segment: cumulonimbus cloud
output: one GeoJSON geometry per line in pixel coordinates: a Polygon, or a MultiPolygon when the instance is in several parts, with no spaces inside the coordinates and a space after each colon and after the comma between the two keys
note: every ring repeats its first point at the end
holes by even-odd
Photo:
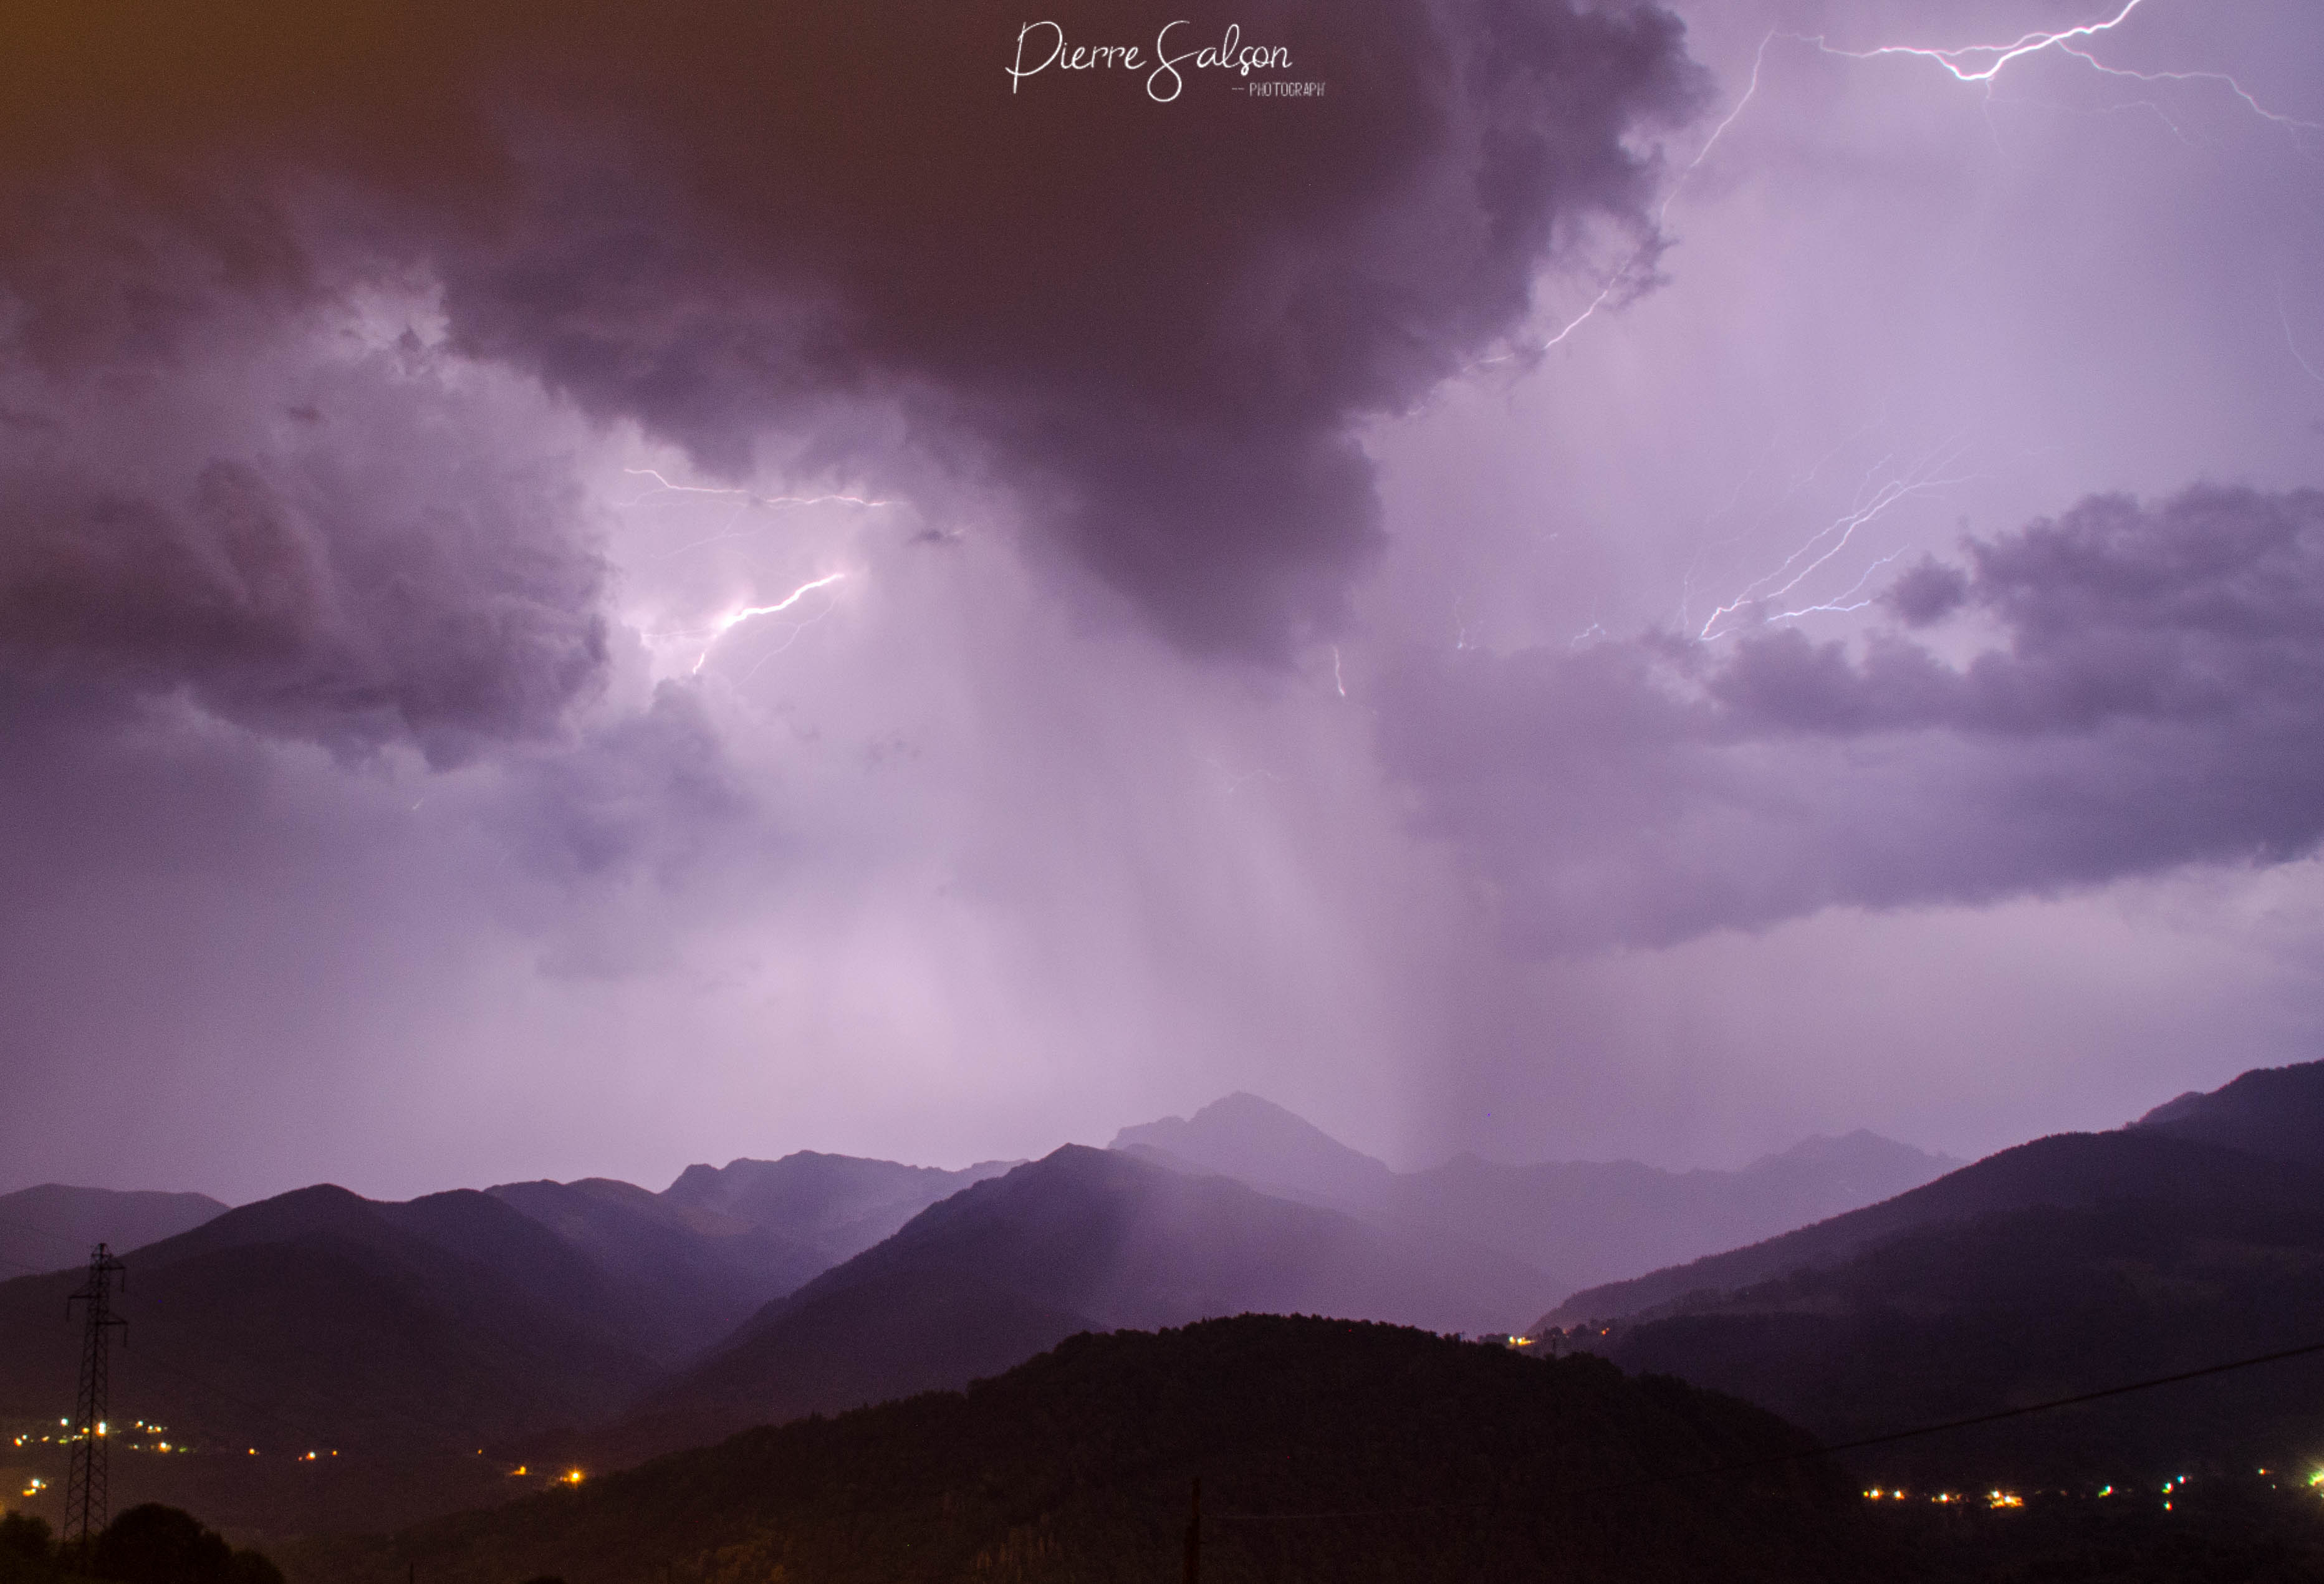
{"type": "MultiPolygon", "coordinates": [[[[600,418],[632,419],[715,468],[743,471],[770,431],[816,429],[830,463],[873,472],[902,426],[919,456],[1018,501],[1035,535],[1097,572],[1189,649],[1267,656],[1330,622],[1380,535],[1370,465],[1351,430],[1363,418],[1400,410],[1525,319],[1535,279],[1575,226],[1594,216],[1645,231],[1653,167],[1636,134],[1691,112],[1700,87],[1674,17],[1655,7],[1528,0],[1240,0],[1170,10],[1096,0],[1056,18],[1072,40],[1167,51],[1225,37],[1288,51],[1272,75],[1323,83],[1321,97],[1259,98],[1237,70],[1194,70],[1179,97],[1160,103],[1137,72],[1056,70],[1013,83],[1007,73],[1026,14],[990,0],[905,9],[714,0],[674,9],[523,0],[489,5],[260,0],[230,12],[96,1],[26,16],[0,72],[0,352],[43,381],[18,408],[103,380],[197,385],[220,323],[273,325],[359,285],[385,281],[438,292],[451,350],[539,377],[600,418]]],[[[32,429],[0,429],[14,549],[0,558],[11,667],[92,657],[143,684],[180,677],[246,717],[328,735],[303,713],[330,706],[410,730],[524,732],[596,682],[588,557],[559,549],[521,512],[503,538],[381,528],[401,503],[335,502],[189,409],[178,449],[199,453],[153,490],[56,465],[32,429]],[[406,600],[401,643],[366,606],[406,600]]],[[[76,461],[119,441],[85,408],[76,461]]]]}
{"type": "Polygon", "coordinates": [[[600,687],[609,666],[608,621],[598,610],[608,576],[578,490],[556,456],[512,428],[490,395],[457,389],[422,351],[389,347],[310,362],[205,348],[166,374],[55,381],[11,371],[0,385],[28,413],[0,445],[0,708],[51,708],[69,699],[104,711],[136,696],[182,696],[208,714],[279,738],[318,741],[344,753],[410,741],[440,767],[466,761],[487,744],[557,735],[569,705],[600,687]]]}
{"type": "Polygon", "coordinates": [[[1857,644],[1814,643],[1794,628],[1747,636],[1729,652],[1660,635],[1584,649],[1417,660],[1393,677],[1383,707],[1383,746],[1394,772],[1421,794],[1425,826],[1453,841],[1498,890],[1513,937],[1549,953],[1670,943],[1724,926],[1758,926],[1828,907],[1981,902],[2157,872],[2190,862],[2271,862],[2308,854],[2324,834],[2324,493],[2199,487],[2156,505],[2100,496],[2011,534],[1967,543],[1965,566],[1929,560],[1897,580],[1887,603],[1908,624],[1981,621],[1993,640],[1965,664],[1951,664],[1897,626],[1875,630],[1857,644]]]}

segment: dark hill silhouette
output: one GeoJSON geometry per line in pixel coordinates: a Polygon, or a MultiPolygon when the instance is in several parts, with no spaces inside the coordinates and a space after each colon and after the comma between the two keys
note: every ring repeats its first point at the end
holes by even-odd
{"type": "Polygon", "coordinates": [[[496,1510],[452,1517],[387,1539],[315,1544],[285,1556],[294,1579],[338,1584],[497,1584],[544,1575],[579,1584],[640,1584],[660,1579],[814,1579],[824,1583],[1177,1578],[1191,1479],[1203,1479],[1203,1573],[1210,1581],[1555,1579],[1566,1584],[1853,1580],[1885,1575],[1853,1491],[1812,1463],[1654,1487],[1639,1480],[1791,1452],[1802,1438],[1762,1411],[1667,1381],[1633,1381],[1596,1359],[1545,1360],[1395,1327],[1253,1315],[1167,1331],[1085,1335],[976,1387],[770,1429],[496,1510]],[[1352,1511],[1380,1517],[1258,1524],[1222,1515],[1352,1511]]]}
{"type": "Polygon", "coordinates": [[[1632,1161],[1503,1165],[1464,1155],[1433,1169],[1402,1174],[1341,1143],[1286,1110],[1255,1096],[1238,1092],[1193,1114],[1120,1130],[1111,1147],[1185,1171],[1220,1173],[1273,1194],[1346,1211],[1400,1235],[1488,1250],[1542,1270],[1560,1294],[1760,1239],[1916,1187],[1960,1164],[1860,1130],[1839,1138],[1814,1138],[1734,1171],[1665,1171],[1632,1161]]]}
{"type": "MultiPolygon", "coordinates": [[[[116,1418],[161,1421],[195,1443],[254,1444],[269,1454],[334,1450],[473,1448],[484,1440],[607,1414],[632,1397],[652,1372],[622,1322],[622,1301],[610,1282],[542,1227],[486,1194],[459,1191],[400,1204],[376,1203],[325,1184],[231,1211],[192,1230],[134,1251],[119,1307],[130,1322],[130,1344],[115,1357],[112,1398],[116,1418]]],[[[0,1414],[52,1417],[70,1407],[78,1351],[63,1302],[80,1276],[62,1273],[0,1283],[0,1414]]]]}
{"type": "Polygon", "coordinates": [[[819,1249],[724,1212],[679,1203],[632,1184],[607,1179],[587,1179],[573,1183],[533,1182],[497,1185],[487,1193],[551,1231],[614,1285],[622,1328],[656,1362],[674,1367],[691,1360],[723,1339],[769,1301],[796,1289],[830,1265],[819,1249]]]}
{"type": "Polygon", "coordinates": [[[2279,1068],[2249,1070],[2216,1091],[2186,1093],[2140,1118],[2131,1128],[2317,1166],[2324,1166],[2324,1060],[2279,1068]]]}
{"type": "Polygon", "coordinates": [[[86,1264],[93,1246],[103,1241],[118,1252],[135,1248],[188,1230],[226,1211],[227,1205],[205,1194],[184,1193],[124,1192],[49,1183],[0,1195],[0,1279],[17,1273],[41,1274],[86,1264]]]}
{"type": "MultiPolygon", "coordinates": [[[[2017,1211],[1918,1229],[1831,1266],[1813,1266],[1615,1330],[1593,1346],[1628,1368],[1654,1370],[1751,1397],[1834,1441],[1958,1419],[2324,1341],[2324,1193],[2300,1202],[2195,1196],[2017,1211]]],[[[2076,1478],[2142,1485],[2185,1469],[2311,1462],[2317,1424],[2324,1420],[2324,1358],[2310,1358],[1894,1448],[1874,1455],[1884,1482],[1923,1485],[1949,1478],[2041,1484],[2076,1478]]]]}
{"type": "Polygon", "coordinates": [[[650,1410],[724,1426],[847,1407],[997,1371],[1080,1329],[1162,1326],[1247,1310],[1420,1322],[1434,1329],[1502,1329],[1543,1286],[1536,1273],[1489,1257],[1404,1243],[1340,1212],[1271,1198],[1224,1176],[1190,1176],[1117,1153],[1069,1146],[1001,1177],[978,1183],[925,1211],[888,1240],[767,1307],[724,1349],[652,1399],[650,1410]]]}
{"type": "MultiPolygon", "coordinates": [[[[2324,1168],[2308,1135],[2324,1070],[2315,1065],[2249,1073],[2210,1095],[2183,1096],[2120,1132],[2054,1136],[2003,1152],[1892,1200],[1757,1245],[1576,1295],[1544,1319],[1543,1328],[1584,1322],[1579,1344],[1624,1363],[1747,1395],[1792,1416],[1827,1439],[1853,1440],[1917,1423],[1962,1418],[2324,1341],[2324,1168]]],[[[2301,1361],[1955,1434],[1872,1455],[1898,1478],[2146,1478],[2210,1460],[2255,1467],[2312,1453],[2313,1425],[2324,1417],[2324,1359],[2301,1361]]]]}
{"type": "Polygon", "coordinates": [[[1535,1330],[1642,1314],[1695,1294],[1735,1290],[1806,1266],[1832,1264],[1904,1232],[1999,1211],[2038,1207],[2083,1207],[2116,1201],[2164,1199],[2209,1202],[2307,1202],[2319,1178],[2309,1169],[2143,1129],[2108,1133],[2054,1135],[2006,1150],[1894,1198],[1749,1246],[1573,1294],[1539,1320],[1535,1330]]]}
{"type": "Polygon", "coordinates": [[[716,1211],[818,1250],[827,1267],[860,1253],[890,1235],[927,1207],[979,1181],[1000,1175],[1021,1162],[985,1162],[955,1171],[800,1150],[774,1161],[736,1159],[724,1168],[691,1165],[662,1194],[673,1205],[716,1211]]]}

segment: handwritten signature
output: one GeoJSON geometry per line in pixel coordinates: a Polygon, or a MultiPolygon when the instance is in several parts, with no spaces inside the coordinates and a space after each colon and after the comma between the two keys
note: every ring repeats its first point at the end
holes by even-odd
{"type": "Polygon", "coordinates": [[[1225,69],[1248,78],[1252,70],[1288,69],[1293,63],[1288,47],[1251,45],[1241,42],[1240,24],[1229,24],[1221,42],[1171,54],[1167,41],[1172,30],[1190,24],[1182,19],[1168,23],[1159,30],[1150,59],[1136,45],[1070,45],[1061,25],[1052,21],[1028,23],[1020,26],[1015,61],[1008,69],[1013,97],[1024,78],[1053,68],[1064,70],[1122,69],[1134,71],[1148,68],[1145,91],[1158,104],[1177,100],[1186,85],[1180,67],[1191,63],[1191,69],[1225,69]],[[1046,29],[1048,52],[1029,67],[1026,65],[1028,40],[1038,53],[1041,42],[1031,36],[1046,29]]]}

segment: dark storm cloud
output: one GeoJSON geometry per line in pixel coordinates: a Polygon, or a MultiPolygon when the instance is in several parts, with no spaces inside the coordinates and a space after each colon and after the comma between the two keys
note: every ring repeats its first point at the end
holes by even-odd
{"type": "Polygon", "coordinates": [[[1626,139],[1691,109],[1697,85],[1673,16],[1646,5],[1577,9],[1555,0],[1251,0],[1167,8],[1110,0],[1055,14],[1070,41],[1136,45],[1188,51],[1224,36],[1290,50],[1293,79],[1324,82],[1323,98],[1258,100],[1233,72],[1195,72],[1176,103],[1156,103],[1141,72],[1055,70],[1010,85],[1022,11],[1000,5],[423,5],[392,9],[301,2],[211,10],[95,5],[42,11],[0,67],[0,132],[11,207],[42,216],[0,246],[20,348],[55,365],[166,359],[187,325],[221,300],[292,302],[383,268],[415,268],[442,284],[455,345],[538,373],[599,415],[634,417],[715,467],[741,470],[771,425],[821,432],[830,458],[851,448],[845,408],[900,410],[921,451],[1018,499],[1038,527],[1193,648],[1270,654],[1339,616],[1344,586],[1380,537],[1370,470],[1350,426],[1405,407],[1525,316],[1534,279],[1564,231],[1593,215],[1642,229],[1650,168],[1626,139]]]}
{"type": "Polygon", "coordinates": [[[1966,569],[1926,562],[1900,579],[1889,603],[1909,621],[1957,612],[1989,623],[1998,641],[1957,666],[1893,630],[1875,631],[1855,650],[1787,629],[1746,638],[1728,655],[1671,638],[1498,657],[1467,654],[1409,668],[1391,685],[1382,723],[1390,764],[1423,795],[1426,824],[1460,843],[1496,889],[1514,935],[1544,950],[1665,944],[1725,926],[1758,926],[1836,904],[1973,903],[2154,872],[2191,861],[2279,861],[2313,852],[2324,828],[2324,494],[2203,488],[2153,507],[2103,496],[2008,536],[1969,542],[1966,569]]]}
{"type": "Polygon", "coordinates": [[[595,689],[607,666],[606,624],[596,610],[605,577],[572,486],[547,458],[510,451],[474,404],[437,386],[418,355],[381,353],[337,369],[229,378],[222,359],[142,394],[68,379],[31,387],[70,420],[0,444],[0,667],[11,687],[89,696],[188,694],[210,713],[271,733],[355,750],[410,740],[440,765],[463,760],[482,742],[550,733],[568,704],[595,689]],[[294,412],[247,412],[254,385],[263,397],[300,393],[294,412]]]}

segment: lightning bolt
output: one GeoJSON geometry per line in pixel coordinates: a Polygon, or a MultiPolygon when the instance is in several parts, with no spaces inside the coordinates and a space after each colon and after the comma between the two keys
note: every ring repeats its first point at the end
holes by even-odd
{"type": "Polygon", "coordinates": [[[1227,792],[1231,796],[1254,782],[1262,780],[1271,783],[1281,784],[1285,778],[1270,769],[1262,769],[1238,774],[1217,758],[1205,755],[1203,760],[1218,771],[1225,783],[1227,792]]]}
{"type": "Polygon", "coordinates": [[[2324,126],[2267,109],[2230,74],[2209,71],[2144,72],[2107,65],[2077,43],[2113,32],[2129,20],[2146,0],[2127,0],[2111,17],[2052,32],[2030,32],[2006,44],[1969,45],[1949,49],[1894,43],[1855,51],[1831,46],[1823,35],[1784,35],[1813,45],[1823,53],[1857,60],[1911,56],[1935,60],[1958,81],[1991,87],[2004,69],[2023,58],[2052,49],[2079,60],[2102,75],[2145,83],[2206,81],[2222,84],[2254,114],[2297,137],[2300,133],[2324,131],[2324,126]]]}
{"type": "Polygon", "coordinates": [[[1950,50],[1908,45],[1886,45],[1864,51],[1832,49],[1821,35],[1788,35],[1813,43],[1828,53],[1857,59],[1875,59],[1893,55],[1913,55],[1937,60],[1960,82],[1990,83],[2011,61],[2054,46],[2070,49],[2070,41],[2093,37],[2121,26],[2145,0],[2128,0],[2112,18],[2052,32],[2028,32],[2007,45],[1970,45],[1950,50]],[[1973,69],[1965,62],[1978,57],[1990,57],[1987,64],[1973,69]]]}
{"type": "Polygon", "coordinates": [[[646,491],[626,504],[633,506],[658,493],[691,493],[740,498],[747,505],[769,506],[800,506],[830,503],[844,503],[869,508],[901,505],[900,502],[835,493],[814,496],[762,496],[744,489],[674,484],[654,468],[623,468],[623,472],[633,476],[650,477],[656,481],[656,487],[646,491]]]}
{"type": "Polygon", "coordinates": [[[1751,75],[1745,91],[1691,160],[1674,178],[1656,212],[1654,231],[1623,262],[1583,310],[1542,344],[1540,350],[1545,352],[1558,345],[1588,321],[1613,295],[1659,238],[1669,210],[1687,180],[1696,171],[1756,97],[1766,50],[1776,35],[1771,33],[1762,40],[1755,57],[1751,75]]]}
{"type": "Polygon", "coordinates": [[[1456,598],[1454,604],[1454,613],[1456,627],[1456,651],[1465,651],[1471,647],[1470,635],[1473,624],[1462,612],[1462,602],[1456,598]]]}
{"type": "Polygon", "coordinates": [[[713,624],[701,653],[692,668],[691,675],[700,673],[717,640],[737,625],[757,617],[779,613],[790,608],[808,594],[840,582],[847,576],[844,572],[834,572],[802,585],[780,600],[770,604],[742,607],[720,618],[713,624]]]}
{"type": "MultiPolygon", "coordinates": [[[[1811,535],[1775,568],[1749,583],[1732,599],[1714,610],[1698,631],[1698,639],[1706,641],[1725,634],[1718,631],[1723,619],[1752,603],[1782,599],[1849,547],[1856,533],[1909,500],[1968,480],[1969,475],[1949,476],[1944,471],[1958,460],[1963,447],[1956,438],[1903,472],[1883,478],[1887,458],[1877,463],[1866,473],[1850,508],[1811,535]]],[[[1862,609],[1868,601],[1853,605],[1840,604],[1859,592],[1881,562],[1875,562],[1849,591],[1828,602],[1775,614],[1770,620],[1791,619],[1825,610],[1862,609]]]]}
{"type": "Polygon", "coordinates": [[[1899,558],[1903,552],[1895,551],[1872,561],[1851,587],[1828,601],[1794,610],[1772,613],[1766,619],[1769,622],[1791,620],[1815,613],[1848,613],[1866,609],[1874,602],[1868,598],[1856,598],[1879,569],[1899,558]]]}
{"type": "Polygon", "coordinates": [[[1852,51],[1831,45],[1825,35],[1770,32],[1758,44],[1747,88],[1692,159],[1674,178],[1656,212],[1653,232],[1618,267],[1583,309],[1539,345],[1544,353],[1563,343],[1612,299],[1662,235],[1668,211],[1687,182],[1757,97],[1768,47],[1779,38],[1812,46],[1826,55],[1864,60],[1903,55],[1935,60],[1959,82],[1990,87],[2006,67],[2022,59],[2051,49],[2070,55],[2102,75],[2145,83],[2206,81],[2222,84],[2254,114],[2293,135],[2324,131],[2324,124],[2307,122],[2267,108],[2231,74],[2209,71],[2143,72],[2107,65],[2077,44],[2112,32],[2127,22],[2146,0],[2126,0],[2112,16],[2051,32],[2029,31],[2009,43],[1945,48],[1899,43],[1852,51]]]}
{"type": "Polygon", "coordinates": [[[801,508],[829,504],[841,504],[867,509],[902,506],[908,502],[838,493],[807,496],[766,496],[742,489],[674,483],[654,468],[623,468],[626,474],[653,479],[655,485],[623,504],[624,509],[633,508],[657,495],[668,494],[712,496],[731,500],[735,503],[715,533],[661,553],[655,560],[667,560],[709,544],[743,536],[733,528],[743,513],[752,509],[801,508]]]}
{"type": "Polygon", "coordinates": [[[2295,363],[2311,380],[2324,385],[2324,374],[2310,363],[2298,345],[2284,303],[2282,283],[2279,280],[2275,292],[2275,300],[2287,349],[2295,363]]]}
{"type": "Polygon", "coordinates": [[[1336,693],[1343,700],[1347,695],[1342,674],[1341,650],[1336,644],[1332,646],[1333,666],[1333,672],[1336,693]]]}

